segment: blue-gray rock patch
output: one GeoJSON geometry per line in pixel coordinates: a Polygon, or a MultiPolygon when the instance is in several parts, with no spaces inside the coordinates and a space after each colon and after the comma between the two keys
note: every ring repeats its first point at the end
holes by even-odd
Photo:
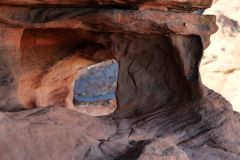
{"type": "Polygon", "coordinates": [[[84,107],[98,105],[109,105],[112,100],[116,101],[116,93],[118,74],[119,69],[118,64],[115,60],[108,60],[88,67],[81,70],[78,78],[75,82],[74,91],[74,97],[73,101],[75,105],[81,106],[84,107]]]}

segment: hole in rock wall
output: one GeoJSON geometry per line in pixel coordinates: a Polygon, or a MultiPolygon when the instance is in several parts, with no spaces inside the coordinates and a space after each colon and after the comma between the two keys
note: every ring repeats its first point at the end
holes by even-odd
{"type": "Polygon", "coordinates": [[[116,93],[118,74],[118,65],[116,61],[114,60],[108,60],[88,67],[80,70],[79,75],[75,82],[74,89],[74,94],[73,101],[75,106],[78,107],[93,107],[102,106],[107,107],[116,108],[116,93]]]}
{"type": "Polygon", "coordinates": [[[96,42],[94,38],[84,31],[60,29],[26,29],[21,40],[21,51],[20,70],[18,88],[18,94],[22,103],[27,108],[57,106],[65,107],[84,113],[95,116],[107,115],[116,110],[116,87],[118,76],[118,63],[115,61],[112,53],[102,45],[96,42]]]}

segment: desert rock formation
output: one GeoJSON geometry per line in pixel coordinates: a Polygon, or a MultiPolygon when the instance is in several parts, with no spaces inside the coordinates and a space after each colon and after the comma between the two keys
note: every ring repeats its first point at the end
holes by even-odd
{"type": "Polygon", "coordinates": [[[203,83],[210,88],[223,95],[226,99],[230,101],[233,106],[234,110],[240,112],[240,88],[239,84],[240,76],[240,54],[239,50],[240,36],[240,0],[231,0],[230,4],[228,0],[217,0],[210,9],[206,10],[205,14],[215,14],[217,17],[217,23],[219,27],[218,32],[214,34],[211,38],[211,44],[205,52],[201,66],[201,72],[203,83]],[[219,20],[224,16],[226,18],[223,20],[219,20]]]}
{"type": "Polygon", "coordinates": [[[199,67],[204,51],[210,45],[210,36],[217,31],[216,18],[212,15],[201,15],[202,10],[211,6],[212,0],[178,0],[130,1],[98,0],[91,1],[81,0],[48,0],[44,1],[32,0],[8,0],[0,3],[0,30],[1,34],[0,45],[0,87],[1,91],[0,118],[0,160],[26,160],[30,159],[47,160],[138,160],[216,160],[240,160],[240,150],[238,138],[240,134],[239,115],[233,112],[231,104],[220,95],[202,85],[199,67]],[[110,103],[109,108],[105,106],[87,107],[75,106],[73,102],[74,85],[77,80],[88,72],[88,68],[94,65],[107,62],[115,59],[119,67],[116,91],[116,102],[110,103]]]}

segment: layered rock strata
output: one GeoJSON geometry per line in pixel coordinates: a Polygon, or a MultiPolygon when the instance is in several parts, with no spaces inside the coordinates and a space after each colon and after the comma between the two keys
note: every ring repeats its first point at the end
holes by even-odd
{"type": "Polygon", "coordinates": [[[146,160],[150,159],[169,160],[175,159],[184,160],[206,160],[223,159],[236,160],[240,159],[239,135],[239,115],[233,112],[230,104],[218,94],[208,89],[202,85],[199,73],[199,66],[204,50],[209,44],[209,36],[218,30],[215,21],[215,16],[204,16],[200,14],[202,9],[210,7],[212,2],[204,0],[132,1],[120,1],[102,0],[86,1],[82,0],[46,1],[29,0],[23,1],[11,0],[0,2],[0,6],[1,58],[0,86],[1,91],[0,118],[0,159],[6,160],[39,159],[49,160],[53,159],[96,160],[106,159],[113,160],[146,160]],[[83,71],[89,72],[88,67],[111,60],[115,60],[119,68],[115,92],[116,96],[116,104],[91,108],[75,106],[73,97],[75,84],[83,71]]]}

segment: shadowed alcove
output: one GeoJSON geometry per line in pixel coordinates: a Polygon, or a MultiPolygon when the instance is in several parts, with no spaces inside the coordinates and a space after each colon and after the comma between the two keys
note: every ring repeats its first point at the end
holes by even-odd
{"type": "Polygon", "coordinates": [[[197,54],[201,54],[201,48],[190,47],[199,42],[198,37],[190,36],[160,36],[136,34],[102,33],[73,29],[26,29],[23,34],[21,41],[21,51],[20,70],[18,88],[18,92],[20,99],[26,108],[31,108],[38,107],[59,106],[66,107],[84,113],[95,116],[106,115],[112,113],[117,109],[116,115],[128,116],[134,114],[140,114],[150,112],[180,102],[187,101],[200,91],[194,93],[192,85],[198,81],[198,70],[194,71],[200,57],[196,58],[196,62],[188,62],[188,59],[181,59],[182,53],[186,54],[184,48],[178,48],[178,43],[179,39],[186,43],[188,49],[197,54]]]}
{"type": "Polygon", "coordinates": [[[25,107],[29,108],[54,106],[55,105],[66,107],[81,112],[92,115],[103,115],[111,113],[116,109],[116,93],[118,70],[118,64],[114,59],[114,55],[102,45],[94,41],[91,37],[87,37],[87,32],[75,30],[61,29],[30,29],[24,31],[21,41],[21,51],[20,70],[18,88],[18,93],[21,100],[25,107]],[[86,95],[92,88],[91,94],[86,95]],[[95,93],[98,92],[97,94],[93,94],[93,89],[95,93]],[[110,83],[109,85],[105,83],[110,83]]]}

